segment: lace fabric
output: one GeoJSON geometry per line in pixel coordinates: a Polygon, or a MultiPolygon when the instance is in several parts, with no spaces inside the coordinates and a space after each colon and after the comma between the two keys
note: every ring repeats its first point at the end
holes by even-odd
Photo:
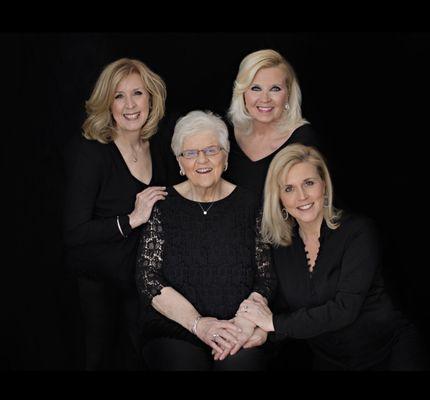
{"type": "Polygon", "coordinates": [[[261,220],[261,216],[256,217],[258,203],[247,200],[245,194],[237,188],[238,193],[216,203],[207,215],[203,215],[198,205],[177,196],[172,196],[161,204],[154,207],[151,217],[143,229],[138,252],[136,274],[138,289],[145,304],[149,305],[153,297],[159,294],[163,286],[170,286],[185,296],[201,314],[221,318],[232,318],[239,304],[252,292],[258,292],[270,301],[275,287],[275,277],[271,266],[269,246],[265,244],[256,236],[261,220]]]}

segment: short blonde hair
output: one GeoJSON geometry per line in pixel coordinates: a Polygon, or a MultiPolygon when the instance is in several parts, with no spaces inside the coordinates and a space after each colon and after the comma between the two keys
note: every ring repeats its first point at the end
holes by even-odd
{"type": "Polygon", "coordinates": [[[121,58],[105,67],[99,77],[88,101],[86,101],[86,107],[87,117],[82,127],[84,137],[91,140],[97,140],[102,143],[107,143],[113,141],[117,134],[114,120],[111,111],[111,106],[113,102],[115,91],[120,81],[131,74],[136,73],[140,76],[150,97],[149,101],[150,107],[148,118],[146,122],[141,129],[140,135],[143,139],[147,139],[156,133],[159,121],[163,118],[165,111],[166,91],[166,87],[164,82],[160,76],[153,72],[142,62],[138,60],[126,58],[121,58]]]}
{"type": "Polygon", "coordinates": [[[174,132],[171,143],[172,150],[175,156],[179,156],[183,149],[182,150],[183,143],[186,137],[205,132],[212,132],[217,136],[220,146],[228,153],[230,150],[230,143],[228,137],[228,129],[225,123],[221,118],[221,117],[209,111],[194,110],[179,119],[175,125],[174,132]]]}
{"type": "Polygon", "coordinates": [[[252,129],[252,118],[246,109],[244,98],[244,93],[251,85],[258,71],[264,68],[279,67],[286,73],[286,83],[288,98],[289,109],[284,111],[279,126],[279,130],[283,132],[290,129],[294,129],[308,122],[302,117],[301,110],[301,92],[297,78],[294,69],[281,54],[271,49],[266,49],[254,52],[248,55],[241,61],[236,79],[234,83],[233,93],[228,115],[233,125],[245,134],[250,134],[252,129]]]}
{"type": "Polygon", "coordinates": [[[285,221],[282,215],[282,211],[283,206],[280,200],[280,195],[283,184],[283,179],[288,173],[294,165],[304,162],[308,162],[316,167],[319,175],[325,185],[325,196],[327,199],[327,203],[324,208],[324,219],[329,228],[335,229],[340,225],[338,221],[342,211],[334,208],[333,203],[333,187],[326,161],[320,152],[312,147],[299,144],[293,144],[287,146],[275,156],[270,165],[265,182],[262,224],[261,228],[263,240],[276,246],[282,245],[289,246],[292,241],[292,234],[295,221],[291,216],[285,221]]]}

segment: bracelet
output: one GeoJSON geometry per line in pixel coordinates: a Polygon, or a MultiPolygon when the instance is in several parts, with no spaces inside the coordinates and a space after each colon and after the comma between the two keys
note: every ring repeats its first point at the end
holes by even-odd
{"type": "Polygon", "coordinates": [[[126,237],[123,232],[119,222],[119,216],[117,216],[116,219],[117,225],[119,230],[121,234],[124,238],[126,237]]]}
{"type": "Polygon", "coordinates": [[[202,317],[200,314],[194,321],[193,324],[191,331],[193,334],[197,336],[197,335],[196,328],[197,330],[197,325],[199,321],[202,317]]]}

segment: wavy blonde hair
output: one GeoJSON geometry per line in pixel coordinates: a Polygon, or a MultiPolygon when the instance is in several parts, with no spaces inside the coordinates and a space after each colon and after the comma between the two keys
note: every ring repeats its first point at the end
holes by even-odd
{"type": "Polygon", "coordinates": [[[271,49],[264,49],[252,53],[248,55],[241,61],[236,79],[234,83],[233,92],[231,103],[228,113],[229,118],[235,127],[245,134],[250,134],[252,130],[252,118],[246,109],[244,98],[244,94],[252,83],[258,71],[264,68],[279,67],[285,72],[288,97],[289,110],[285,110],[278,125],[278,129],[281,133],[287,130],[294,129],[308,122],[302,117],[301,108],[301,92],[297,78],[294,69],[281,54],[271,49]]]}
{"type": "Polygon", "coordinates": [[[328,201],[324,208],[324,219],[327,225],[331,229],[335,229],[340,225],[338,221],[341,215],[342,211],[333,207],[333,187],[329,171],[325,160],[321,153],[312,147],[299,144],[293,144],[287,146],[275,156],[270,165],[265,182],[263,214],[261,229],[263,241],[270,243],[276,246],[289,246],[292,241],[292,236],[293,228],[296,222],[291,216],[285,221],[282,215],[282,211],[283,206],[280,200],[280,195],[283,184],[283,179],[289,172],[294,165],[304,162],[312,164],[317,170],[320,177],[325,185],[325,195],[328,201]]]}
{"type": "Polygon", "coordinates": [[[141,129],[140,133],[141,139],[147,139],[156,133],[159,121],[163,118],[165,111],[166,91],[166,87],[162,78],[152,71],[142,62],[136,59],[122,58],[111,63],[104,68],[97,81],[90,97],[85,104],[87,116],[82,127],[84,137],[91,140],[97,140],[102,143],[107,143],[113,141],[117,134],[114,120],[111,111],[111,106],[113,102],[116,88],[120,81],[131,74],[136,73],[140,76],[150,97],[149,101],[150,107],[149,114],[147,120],[141,129]]]}

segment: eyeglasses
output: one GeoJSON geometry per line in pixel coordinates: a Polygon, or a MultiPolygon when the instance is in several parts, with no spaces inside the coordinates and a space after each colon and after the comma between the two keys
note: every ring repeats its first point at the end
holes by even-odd
{"type": "Polygon", "coordinates": [[[198,158],[200,152],[203,152],[207,157],[214,156],[220,152],[221,150],[225,150],[222,147],[218,146],[210,146],[200,150],[195,149],[185,150],[179,154],[181,156],[187,159],[194,159],[198,158]]]}

